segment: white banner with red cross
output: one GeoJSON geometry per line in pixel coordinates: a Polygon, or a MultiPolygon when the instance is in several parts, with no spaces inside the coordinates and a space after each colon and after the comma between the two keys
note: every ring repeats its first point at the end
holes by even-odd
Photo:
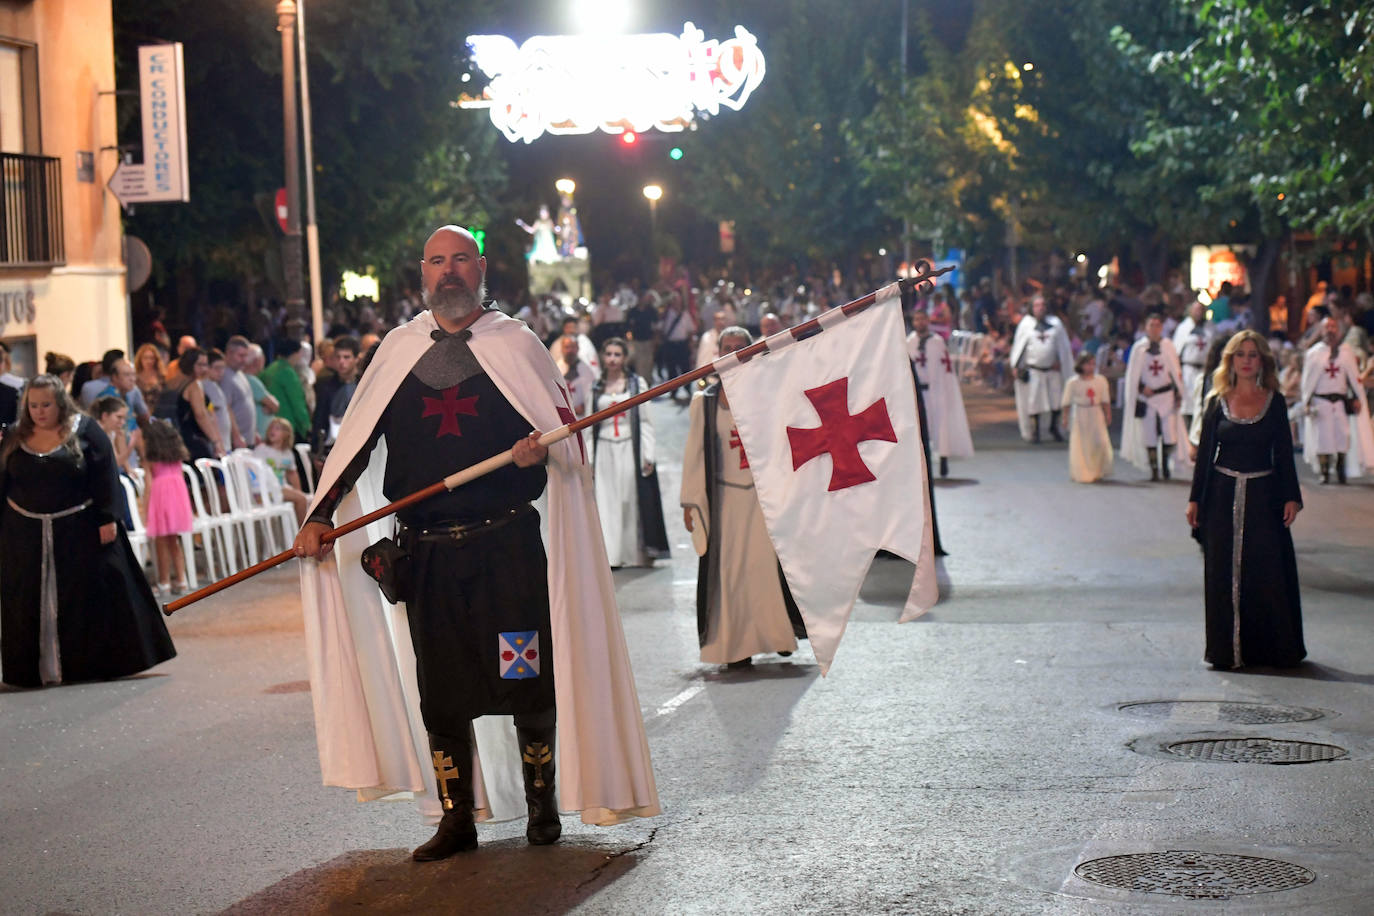
{"type": "Polygon", "coordinates": [[[894,285],[880,291],[874,304],[849,317],[837,307],[819,318],[821,330],[799,341],[788,331],[768,338],[768,351],[740,362],[733,353],[715,361],[751,468],[765,521],[793,596],[804,619],[815,655],[824,673],[828,671],[875,553],[883,547],[915,564],[916,569],[901,621],[915,619],[936,603],[938,592],[926,486],[927,470],[921,443],[913,377],[907,354],[898,287],[894,285]]]}

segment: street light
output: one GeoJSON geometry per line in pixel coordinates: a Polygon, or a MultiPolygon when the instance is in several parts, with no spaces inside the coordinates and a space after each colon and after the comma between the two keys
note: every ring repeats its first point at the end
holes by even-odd
{"type": "Polygon", "coordinates": [[[643,187],[643,193],[649,202],[651,218],[651,234],[656,233],[656,207],[663,194],[663,188],[656,184],[650,184],[643,187]]]}
{"type": "Polygon", "coordinates": [[[555,181],[555,188],[562,194],[571,195],[574,193],[576,186],[575,182],[569,178],[562,178],[555,181]]]}

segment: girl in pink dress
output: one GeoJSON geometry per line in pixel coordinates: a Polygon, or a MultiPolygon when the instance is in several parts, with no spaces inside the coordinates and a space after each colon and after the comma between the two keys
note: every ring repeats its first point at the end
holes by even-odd
{"type": "Polygon", "coordinates": [[[192,510],[181,463],[189,459],[189,454],[177,429],[165,420],[153,419],[145,434],[145,455],[150,474],[147,515],[145,524],[147,535],[154,543],[158,595],[181,594],[185,589],[185,559],[181,547],[180,536],[192,530],[192,510]],[[169,585],[168,574],[173,568],[176,578],[169,585]]]}

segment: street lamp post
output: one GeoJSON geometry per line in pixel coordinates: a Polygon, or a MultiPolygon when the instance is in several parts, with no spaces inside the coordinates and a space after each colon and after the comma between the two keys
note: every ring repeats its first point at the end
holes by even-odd
{"type": "Polygon", "coordinates": [[[276,6],[278,29],[282,36],[285,184],[287,213],[285,233],[282,242],[282,254],[287,314],[291,317],[299,318],[304,308],[299,190],[299,164],[297,142],[298,124],[295,85],[295,28],[297,13],[296,0],[279,0],[276,6]]]}
{"type": "Polygon", "coordinates": [[[309,278],[313,338],[317,343],[322,340],[325,332],[322,309],[322,293],[318,235],[315,201],[311,111],[306,48],[306,31],[304,1],[297,0],[297,28],[301,91],[301,110],[305,181],[306,213],[305,239],[309,278]]]}

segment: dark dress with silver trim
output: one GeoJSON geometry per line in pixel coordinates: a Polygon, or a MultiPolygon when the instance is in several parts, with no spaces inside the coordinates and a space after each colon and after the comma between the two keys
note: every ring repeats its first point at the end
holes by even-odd
{"type": "Polygon", "coordinates": [[[1205,572],[1206,629],[1205,660],[1217,668],[1297,665],[1305,656],[1296,560],[1290,529],[1282,523],[1283,506],[1288,502],[1301,503],[1285,401],[1271,392],[1265,409],[1257,418],[1235,419],[1223,399],[1210,399],[1205,410],[1190,499],[1199,505],[1196,536],[1203,545],[1205,572]]]}
{"type": "Polygon", "coordinates": [[[0,647],[5,683],[24,687],[122,677],[143,671],[176,655],[158,606],[116,515],[116,491],[123,497],[116,475],[114,454],[108,438],[91,419],[81,416],[77,430],[79,454],[64,446],[46,453],[36,453],[18,444],[0,466],[0,554],[4,559],[0,577],[0,647]],[[43,661],[45,603],[49,602],[48,624],[56,638],[43,661]],[[116,521],[117,536],[111,544],[100,544],[99,526],[116,521]],[[52,545],[45,563],[44,541],[52,545]]]}

